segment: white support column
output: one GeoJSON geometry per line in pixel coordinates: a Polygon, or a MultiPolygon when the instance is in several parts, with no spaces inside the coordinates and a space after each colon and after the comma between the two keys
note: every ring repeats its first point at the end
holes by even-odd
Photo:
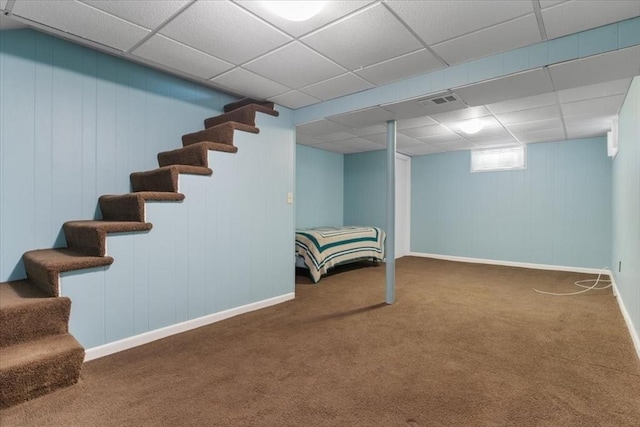
{"type": "Polygon", "coordinates": [[[393,304],[395,300],[395,172],[396,150],[396,120],[391,120],[387,122],[387,195],[386,200],[387,204],[386,227],[386,246],[385,250],[386,262],[386,304],[393,304]]]}

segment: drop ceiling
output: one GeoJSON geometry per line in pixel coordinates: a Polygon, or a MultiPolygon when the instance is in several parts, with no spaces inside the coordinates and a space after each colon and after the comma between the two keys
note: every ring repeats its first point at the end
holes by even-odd
{"type": "MultiPolygon", "coordinates": [[[[261,1],[100,1],[96,0],[58,1],[0,0],[0,7],[6,14],[0,20],[0,30],[25,25],[164,70],[237,95],[271,100],[293,110],[464,62],[639,16],[640,1],[531,0],[511,1],[331,1],[319,14],[304,22],[291,22],[267,12],[261,1]]],[[[384,148],[384,120],[398,119],[398,150],[409,155],[602,135],[619,109],[633,76],[640,74],[640,53],[637,46],[604,55],[584,58],[450,90],[457,103],[432,110],[416,99],[335,116],[298,127],[298,143],[336,152],[349,153],[384,148]],[[486,122],[486,128],[472,136],[458,130],[458,121],[477,117],[486,122]]]]}

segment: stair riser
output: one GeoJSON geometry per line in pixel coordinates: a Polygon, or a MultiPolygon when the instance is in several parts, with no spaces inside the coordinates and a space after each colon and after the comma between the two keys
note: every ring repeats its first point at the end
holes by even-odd
{"type": "Polygon", "coordinates": [[[219,116],[209,118],[204,121],[205,128],[210,128],[224,123],[229,121],[233,121],[245,124],[252,126],[255,126],[255,117],[256,113],[255,110],[247,109],[238,109],[219,116]]]}
{"type": "Polygon", "coordinates": [[[233,145],[234,130],[233,126],[224,124],[215,127],[209,128],[199,132],[183,135],[182,137],[183,147],[204,141],[209,141],[229,145],[233,145]]]}
{"type": "Polygon", "coordinates": [[[170,152],[158,153],[158,162],[160,167],[179,164],[197,166],[208,167],[208,153],[206,149],[190,146],[182,150],[175,150],[170,152]]]}
{"type": "Polygon", "coordinates": [[[88,229],[84,228],[80,229],[66,226],[63,227],[68,247],[91,256],[104,256],[106,253],[106,234],[96,229],[88,229]]]}
{"type": "Polygon", "coordinates": [[[68,332],[68,322],[70,314],[71,302],[69,298],[63,297],[46,299],[36,304],[31,304],[20,307],[14,307],[0,311],[0,349],[8,346],[47,336],[60,334],[68,332]]]}
{"type": "Polygon", "coordinates": [[[101,197],[99,200],[99,204],[102,214],[103,219],[117,221],[131,221],[144,222],[145,218],[144,206],[144,202],[141,198],[133,197],[101,197]]]}
{"type": "Polygon", "coordinates": [[[37,263],[31,261],[23,256],[23,260],[27,276],[30,282],[31,282],[43,291],[50,296],[58,296],[59,292],[58,285],[58,272],[50,271],[37,263]]]}
{"type": "Polygon", "coordinates": [[[6,408],[48,393],[55,390],[75,384],[78,380],[80,371],[84,358],[84,350],[75,348],[66,352],[52,355],[43,360],[11,369],[0,368],[0,408],[6,408]]]}
{"type": "Polygon", "coordinates": [[[149,173],[133,173],[130,177],[133,192],[146,191],[171,192],[178,192],[178,175],[175,171],[168,170],[160,170],[149,173]]]}

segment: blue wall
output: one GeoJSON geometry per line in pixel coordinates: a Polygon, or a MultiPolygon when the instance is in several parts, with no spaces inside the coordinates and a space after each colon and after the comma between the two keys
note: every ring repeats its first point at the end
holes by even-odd
{"type": "Polygon", "coordinates": [[[417,252],[477,258],[576,267],[601,268],[610,265],[610,245],[611,215],[610,202],[611,166],[606,154],[606,142],[602,137],[551,143],[528,145],[527,170],[470,173],[470,152],[464,151],[414,157],[412,161],[412,205],[411,250],[417,252]]]}
{"type": "Polygon", "coordinates": [[[302,145],[296,145],[296,227],[301,228],[323,226],[343,226],[344,156],[338,153],[334,153],[302,145]]]}
{"type": "MultiPolygon", "coordinates": [[[[20,258],[24,251],[65,245],[61,227],[65,220],[94,218],[98,214],[97,199],[102,194],[128,193],[130,172],[157,168],[156,153],[180,147],[180,135],[203,128],[203,119],[220,113],[223,105],[231,100],[229,96],[153,70],[29,30],[0,31],[0,154],[0,281],[25,277],[20,258]]],[[[183,203],[147,203],[147,219],[155,225],[149,233],[109,236],[106,250],[116,259],[112,267],[62,274],[62,294],[72,297],[71,331],[87,349],[155,329],[294,291],[293,248],[294,206],[286,204],[286,194],[294,189],[294,134],[290,110],[280,107],[281,117],[258,117],[259,135],[236,133],[237,154],[210,153],[213,177],[181,176],[179,189],[187,196],[183,203]]]]}
{"type": "Polygon", "coordinates": [[[613,186],[612,197],[613,220],[612,243],[612,255],[611,264],[617,287],[637,334],[640,330],[640,77],[636,77],[633,81],[619,116],[619,151],[613,162],[612,181],[613,186]],[[621,271],[618,271],[618,261],[622,262],[621,271]]]}
{"type": "Polygon", "coordinates": [[[364,153],[350,154],[344,155],[344,225],[357,225],[376,226],[386,230],[386,150],[380,150],[364,153]]]}

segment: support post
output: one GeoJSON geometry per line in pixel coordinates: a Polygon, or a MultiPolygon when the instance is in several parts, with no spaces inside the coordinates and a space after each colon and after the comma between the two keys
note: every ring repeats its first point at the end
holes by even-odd
{"type": "Polygon", "coordinates": [[[395,168],[396,146],[396,120],[389,120],[387,124],[387,195],[386,199],[387,203],[386,228],[386,246],[385,250],[386,262],[386,304],[393,304],[395,300],[395,168]]]}

